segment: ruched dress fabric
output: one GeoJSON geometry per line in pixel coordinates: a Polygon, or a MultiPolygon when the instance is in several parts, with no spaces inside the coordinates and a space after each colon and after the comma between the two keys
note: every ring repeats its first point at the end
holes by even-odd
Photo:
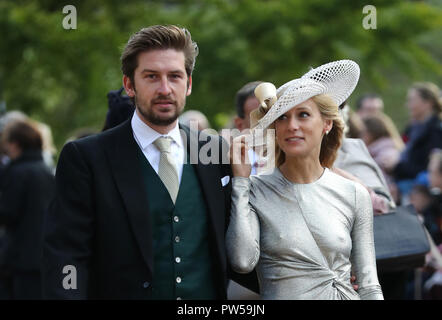
{"type": "Polygon", "coordinates": [[[303,184],[294,183],[285,178],[277,167],[271,173],[247,178],[235,176],[232,180],[232,211],[226,238],[228,258],[234,270],[241,273],[249,273],[256,267],[260,285],[261,299],[318,299],[323,300],[384,299],[377,275],[373,235],[373,213],[369,192],[361,185],[335,174],[326,168],[320,178],[313,183],[303,184]],[[358,292],[354,290],[350,281],[352,267],[357,278],[358,292]]]}

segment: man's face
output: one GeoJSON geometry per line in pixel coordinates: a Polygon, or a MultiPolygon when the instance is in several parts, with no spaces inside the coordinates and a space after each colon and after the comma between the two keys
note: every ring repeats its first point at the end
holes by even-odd
{"type": "Polygon", "coordinates": [[[191,92],[191,77],[187,77],[185,69],[185,58],[183,52],[172,49],[160,49],[140,53],[138,57],[138,65],[134,72],[134,82],[133,84],[127,76],[123,77],[124,86],[129,97],[134,97],[137,111],[141,119],[146,123],[152,127],[161,127],[174,126],[185,105],[186,98],[191,92]]]}
{"type": "Polygon", "coordinates": [[[250,129],[250,114],[251,112],[259,107],[259,102],[257,98],[253,96],[252,96],[248,98],[247,98],[244,104],[244,118],[236,117],[235,122],[235,127],[241,131],[242,131],[246,129],[250,129]]]}
{"type": "Polygon", "coordinates": [[[375,114],[382,111],[383,109],[383,103],[381,99],[377,98],[367,98],[362,101],[361,107],[358,111],[358,115],[362,118],[365,118],[375,114]]]}

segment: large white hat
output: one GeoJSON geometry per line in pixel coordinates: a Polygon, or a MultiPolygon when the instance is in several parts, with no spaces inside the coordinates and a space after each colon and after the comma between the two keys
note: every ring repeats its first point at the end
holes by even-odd
{"type": "Polygon", "coordinates": [[[255,94],[264,108],[270,108],[266,114],[257,122],[253,129],[265,129],[270,125],[278,118],[295,106],[305,101],[314,96],[321,94],[326,94],[331,97],[338,106],[350,96],[357,84],[359,79],[360,71],[358,64],[351,60],[338,60],[340,61],[331,62],[311,70],[300,78],[289,81],[276,90],[272,84],[268,83],[261,83],[255,90],[255,94]]]}

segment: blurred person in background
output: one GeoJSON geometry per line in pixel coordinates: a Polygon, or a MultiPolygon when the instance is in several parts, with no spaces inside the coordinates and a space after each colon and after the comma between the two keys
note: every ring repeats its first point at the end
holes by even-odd
{"type": "Polygon", "coordinates": [[[442,150],[438,149],[433,151],[430,157],[429,165],[428,167],[430,192],[433,198],[434,211],[434,215],[436,220],[439,227],[439,232],[442,233],[442,150]]]}
{"type": "Polygon", "coordinates": [[[347,131],[345,136],[346,138],[357,139],[361,139],[365,128],[364,129],[364,124],[360,116],[359,115],[348,108],[349,109],[348,114],[348,120],[346,125],[348,126],[348,131],[347,131]]]}
{"type": "Polygon", "coordinates": [[[42,153],[43,159],[46,165],[55,173],[55,163],[56,149],[53,140],[52,131],[50,127],[46,124],[41,122],[36,122],[35,120],[35,123],[37,127],[41,134],[42,140],[42,153]]]}
{"type": "MultiPolygon", "coordinates": [[[[237,91],[235,98],[236,115],[234,118],[234,125],[236,129],[243,133],[251,128],[251,114],[256,110],[257,110],[260,104],[254,93],[255,88],[263,81],[253,81],[246,84],[237,91]]],[[[256,149],[252,148],[248,148],[248,154],[252,168],[251,174],[255,175],[259,173],[265,169],[266,165],[266,159],[260,159],[256,149]]]]}
{"type": "MultiPolygon", "coordinates": [[[[10,161],[10,159],[3,144],[1,137],[6,126],[10,122],[16,120],[24,120],[28,119],[27,115],[20,111],[13,110],[15,111],[9,111],[4,114],[0,117],[0,186],[2,181],[2,176],[5,168],[10,161]]],[[[0,299],[10,299],[10,291],[9,286],[7,282],[4,278],[3,272],[0,272],[0,299]]],[[[4,225],[0,225],[0,253],[3,249],[4,243],[5,229],[4,225]]]]}
{"type": "Polygon", "coordinates": [[[255,88],[263,81],[254,81],[245,84],[244,86],[240,88],[236,94],[235,99],[236,115],[234,119],[234,123],[235,127],[240,131],[250,129],[250,115],[252,111],[256,110],[259,106],[259,102],[254,93],[255,88]]]}
{"type": "Polygon", "coordinates": [[[410,193],[410,202],[414,207],[420,219],[423,223],[427,229],[431,236],[434,242],[438,245],[440,244],[442,239],[441,235],[441,231],[438,219],[440,215],[435,199],[432,195],[429,188],[423,185],[414,185],[410,193]]]}
{"type": "MultiPolygon", "coordinates": [[[[368,189],[372,199],[373,209],[375,214],[380,214],[385,213],[396,206],[389,191],[388,185],[384,175],[379,167],[370,154],[363,140],[359,138],[348,138],[350,128],[349,124],[350,108],[346,101],[340,105],[340,109],[345,124],[343,141],[338,153],[334,166],[342,171],[342,170],[354,177],[351,179],[358,181],[368,189]]],[[[360,131],[363,132],[363,123],[360,131]]]]}
{"type": "Polygon", "coordinates": [[[16,120],[7,124],[2,135],[2,142],[10,161],[6,167],[0,188],[0,223],[6,227],[5,244],[2,252],[1,265],[2,273],[8,275],[11,299],[42,299],[40,264],[42,245],[42,233],[44,216],[54,192],[54,177],[50,170],[44,162],[42,154],[43,142],[41,134],[36,124],[28,120],[16,120]]]}
{"type": "MultiPolygon", "coordinates": [[[[355,138],[349,138],[348,135],[350,127],[349,122],[349,106],[345,101],[341,106],[341,114],[346,125],[344,131],[345,135],[335,163],[335,166],[346,171],[355,176],[365,185],[368,187],[370,194],[375,215],[393,211],[396,205],[394,198],[390,192],[390,189],[386,179],[381,169],[371,155],[363,140],[355,138]]],[[[387,272],[378,268],[378,277],[386,300],[392,300],[403,299],[405,296],[409,272],[405,271],[387,272]]],[[[361,132],[364,132],[364,124],[362,121],[361,132]]]]}
{"type": "Polygon", "coordinates": [[[195,122],[197,124],[197,128],[199,131],[203,130],[208,129],[210,128],[210,124],[206,116],[201,112],[197,110],[189,110],[182,113],[179,117],[179,123],[180,123],[190,128],[191,124],[191,123],[195,122]]]}
{"type": "Polygon", "coordinates": [[[363,119],[369,116],[374,115],[380,112],[383,112],[384,108],[384,103],[382,99],[378,94],[372,93],[362,95],[357,101],[356,114],[362,119],[363,119]]]}
{"type": "Polygon", "coordinates": [[[118,90],[111,91],[107,94],[108,104],[108,110],[106,116],[105,123],[103,127],[102,131],[105,131],[114,127],[122,123],[128,119],[133,115],[135,108],[133,100],[128,96],[124,93],[124,87],[122,87],[118,90]]]}
{"type": "MultiPolygon", "coordinates": [[[[0,117],[0,137],[2,135],[6,125],[12,121],[17,120],[27,120],[28,116],[22,112],[21,111],[13,110],[15,111],[10,111],[6,113],[0,117]]],[[[9,161],[10,160],[3,145],[1,137],[0,139],[0,172],[9,161]]]]}
{"type": "Polygon", "coordinates": [[[392,174],[397,182],[402,195],[407,196],[413,185],[413,180],[423,171],[427,169],[430,154],[433,149],[442,148],[442,122],[441,118],[442,106],[440,90],[435,84],[427,82],[415,84],[409,89],[407,99],[407,104],[410,114],[411,123],[409,129],[408,140],[397,164],[392,170],[392,174]]]}
{"type": "Polygon", "coordinates": [[[391,119],[385,114],[380,113],[363,118],[364,128],[362,138],[366,145],[370,154],[382,170],[389,184],[393,183],[393,178],[389,173],[399,160],[400,153],[404,148],[404,144],[397,129],[391,119]]]}
{"type": "MultiPolygon", "coordinates": [[[[430,193],[433,198],[433,214],[438,225],[440,234],[442,234],[442,192],[441,194],[442,186],[442,150],[435,150],[430,156],[430,160],[428,168],[430,193]]],[[[428,260],[427,267],[430,271],[434,271],[424,285],[423,292],[425,299],[435,299],[442,300],[442,244],[439,243],[437,247],[432,246],[431,254],[428,260]]]]}

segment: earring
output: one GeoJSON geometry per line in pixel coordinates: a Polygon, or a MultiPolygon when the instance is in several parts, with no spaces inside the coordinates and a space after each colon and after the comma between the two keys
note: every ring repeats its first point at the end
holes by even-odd
{"type": "Polygon", "coordinates": [[[328,129],[326,132],[326,135],[328,135],[329,131],[328,129]]]}

